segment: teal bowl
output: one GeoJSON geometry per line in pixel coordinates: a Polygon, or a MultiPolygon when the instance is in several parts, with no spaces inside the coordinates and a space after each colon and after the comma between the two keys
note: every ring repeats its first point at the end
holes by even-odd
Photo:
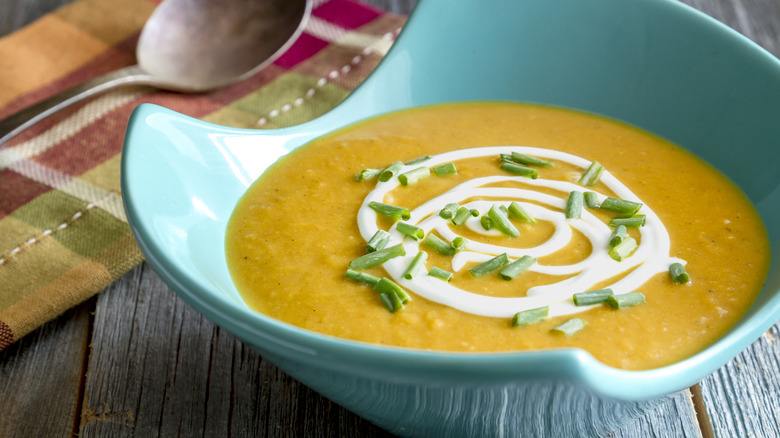
{"type": "Polygon", "coordinates": [[[291,128],[263,131],[241,130],[208,124],[156,106],[142,105],[131,116],[122,161],[122,189],[129,220],[143,254],[163,280],[190,305],[244,341],[289,374],[325,396],[395,434],[409,436],[587,436],[605,434],[656,406],[667,396],[691,386],[730,360],[780,319],[780,262],[774,258],[764,289],[745,317],[719,341],[692,357],[665,367],[646,371],[626,371],[605,366],[578,349],[494,354],[455,354],[382,347],[338,339],[303,330],[249,310],[232,284],[224,256],[225,227],[235,204],[249,186],[273,161],[320,135],[367,117],[408,107],[456,101],[519,101],[571,108],[618,119],[665,137],[704,158],[735,181],[755,204],[767,225],[772,252],[780,255],[780,61],[745,38],[696,10],[672,0],[529,0],[461,1],[456,8],[445,0],[421,0],[391,51],[372,75],[339,106],[316,120],[291,128]]]}

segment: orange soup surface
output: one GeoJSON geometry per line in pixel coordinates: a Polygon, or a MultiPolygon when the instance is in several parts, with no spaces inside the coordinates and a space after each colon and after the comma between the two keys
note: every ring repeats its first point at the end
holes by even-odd
{"type": "Polygon", "coordinates": [[[228,226],[226,244],[227,263],[236,286],[250,307],[276,319],[316,332],[357,341],[417,349],[465,352],[495,352],[574,347],[584,349],[606,364],[623,369],[650,369],[679,361],[710,345],[732,327],[753,303],[765,279],[770,257],[765,228],[755,209],[737,187],[705,162],[661,138],[615,121],[569,110],[532,105],[501,103],[467,103],[418,108],[385,115],[350,126],[316,140],[284,157],[254,183],[237,205],[228,226]],[[600,291],[595,303],[582,305],[591,291],[600,291]]]}

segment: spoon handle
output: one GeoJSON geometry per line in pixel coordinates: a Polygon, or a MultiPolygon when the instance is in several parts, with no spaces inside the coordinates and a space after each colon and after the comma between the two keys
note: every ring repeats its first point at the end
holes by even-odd
{"type": "Polygon", "coordinates": [[[151,77],[140,69],[136,64],[116,70],[83,83],[55,95],[20,111],[0,121],[0,145],[36,123],[66,107],[114,88],[127,85],[139,85],[152,83],[151,77]]]}

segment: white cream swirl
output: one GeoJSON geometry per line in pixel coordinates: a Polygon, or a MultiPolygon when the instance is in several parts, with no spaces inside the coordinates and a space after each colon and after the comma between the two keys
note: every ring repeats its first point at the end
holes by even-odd
{"type": "MultiPolygon", "coordinates": [[[[422,228],[427,234],[435,229],[445,240],[452,241],[457,235],[449,225],[450,221],[439,217],[438,213],[446,204],[454,202],[485,214],[492,204],[508,205],[516,200],[535,218],[553,223],[556,230],[546,241],[535,247],[518,249],[471,241],[466,248],[453,256],[451,269],[457,272],[469,262],[482,262],[505,252],[514,260],[526,254],[538,258],[565,248],[570,243],[574,228],[589,239],[594,249],[584,260],[568,265],[543,265],[535,262],[528,270],[546,274],[571,276],[555,283],[535,286],[528,289],[525,296],[512,298],[493,297],[472,293],[427,275],[417,275],[411,280],[404,279],[403,275],[423,242],[406,237],[392,227],[390,245],[402,242],[407,255],[389,260],[382,265],[390,276],[402,286],[428,299],[468,313],[496,317],[510,317],[520,311],[549,305],[549,316],[564,315],[583,311],[593,306],[575,307],[571,300],[573,294],[589,290],[596,284],[631,270],[626,276],[608,286],[617,294],[635,291],[653,276],[667,270],[671,263],[685,261],[670,257],[670,238],[667,230],[656,214],[608,171],[604,171],[600,179],[618,198],[643,203],[639,213],[646,215],[645,225],[640,230],[640,245],[631,256],[620,262],[611,259],[606,249],[611,233],[611,228],[584,208],[580,219],[565,219],[565,199],[523,188],[484,187],[504,181],[519,181],[526,185],[551,188],[566,193],[584,188],[571,182],[544,179],[541,171],[539,179],[511,176],[492,176],[472,179],[457,186],[412,210],[408,222],[422,228]],[[489,197],[491,201],[474,200],[489,197]]],[[[517,152],[567,163],[586,169],[592,162],[574,155],[549,149],[520,146],[497,146],[458,150],[437,155],[423,163],[404,167],[399,174],[421,167],[430,167],[459,160],[517,152]]],[[[399,186],[397,177],[379,184],[365,199],[358,213],[358,224],[361,235],[367,241],[377,232],[377,213],[367,205],[372,201],[384,202],[386,194],[399,186]]],[[[476,232],[486,234],[497,231],[484,231],[477,218],[472,217],[464,225],[476,232]]],[[[597,193],[600,202],[607,196],[597,193]]]]}

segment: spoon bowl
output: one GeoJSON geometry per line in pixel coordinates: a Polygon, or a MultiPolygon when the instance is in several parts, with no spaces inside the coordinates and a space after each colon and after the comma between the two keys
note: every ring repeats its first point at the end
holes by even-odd
{"type": "Polygon", "coordinates": [[[289,48],[303,31],[312,10],[311,0],[166,0],[155,9],[142,30],[136,49],[138,64],[119,69],[76,86],[20,111],[0,121],[0,145],[41,120],[69,106],[114,88],[130,85],[142,85],[179,92],[203,92],[246,79],[271,63],[289,48]]]}

